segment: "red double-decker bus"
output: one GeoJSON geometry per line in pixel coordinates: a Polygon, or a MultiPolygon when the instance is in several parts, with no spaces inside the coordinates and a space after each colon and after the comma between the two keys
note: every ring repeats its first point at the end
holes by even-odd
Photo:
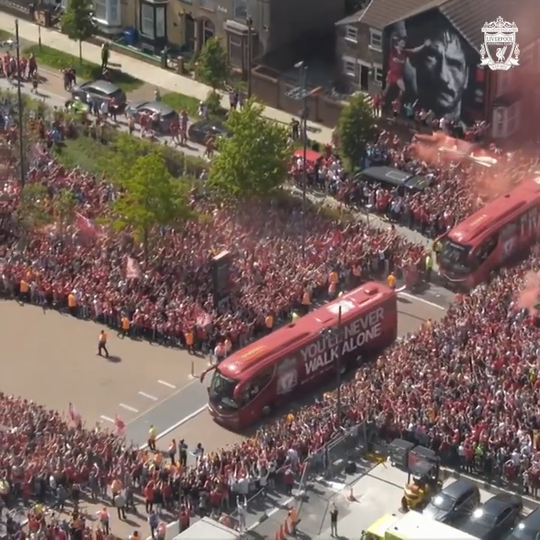
{"type": "Polygon", "coordinates": [[[236,352],[201,376],[201,382],[207,373],[215,369],[209,389],[209,411],[217,422],[231,429],[240,430],[269,414],[274,409],[333,379],[331,373],[343,373],[348,369],[359,365],[375,353],[394,341],[397,334],[397,303],[395,291],[383,284],[371,282],[366,284],[311,312],[295,322],[285,326],[236,352]]]}
{"type": "Polygon", "coordinates": [[[438,258],[440,273],[447,284],[465,288],[470,288],[488,279],[491,272],[503,266],[511,264],[523,257],[538,240],[540,235],[540,176],[525,179],[509,193],[498,197],[482,209],[460,223],[445,235],[439,239],[442,245],[438,258]]]}

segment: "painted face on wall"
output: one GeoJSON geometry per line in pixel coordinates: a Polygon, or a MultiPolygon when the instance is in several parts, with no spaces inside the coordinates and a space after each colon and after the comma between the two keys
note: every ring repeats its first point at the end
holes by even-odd
{"type": "Polygon", "coordinates": [[[430,44],[422,53],[417,66],[417,75],[418,89],[422,96],[421,102],[426,102],[424,106],[429,106],[439,117],[446,116],[454,118],[460,117],[462,97],[467,85],[469,75],[465,52],[458,35],[449,30],[444,30],[432,39],[430,44]]]}

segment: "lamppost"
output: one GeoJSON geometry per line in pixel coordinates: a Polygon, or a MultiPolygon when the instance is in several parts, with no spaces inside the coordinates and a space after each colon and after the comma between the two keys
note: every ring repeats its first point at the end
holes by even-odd
{"type": "Polygon", "coordinates": [[[303,165],[302,188],[302,232],[301,249],[302,257],[305,258],[306,224],[306,209],[307,187],[307,120],[309,112],[308,108],[307,73],[307,68],[303,60],[295,64],[295,66],[299,71],[299,84],[301,91],[301,98],[303,105],[300,114],[301,123],[300,128],[303,145],[303,165]]]}
{"type": "Polygon", "coordinates": [[[253,25],[253,21],[249,13],[246,17],[246,22],[248,31],[247,36],[248,43],[247,44],[247,99],[251,98],[252,94],[252,64],[253,58],[252,43],[253,25]]]}
{"type": "MultiPolygon", "coordinates": [[[[24,139],[23,110],[23,101],[21,88],[22,84],[19,73],[17,73],[17,90],[18,112],[18,118],[19,124],[18,128],[19,142],[20,177],[21,187],[24,187],[26,178],[25,177],[25,162],[24,139]]],[[[19,69],[20,63],[20,49],[19,26],[19,22],[17,18],[15,21],[15,40],[16,50],[17,70],[19,69]]]]}

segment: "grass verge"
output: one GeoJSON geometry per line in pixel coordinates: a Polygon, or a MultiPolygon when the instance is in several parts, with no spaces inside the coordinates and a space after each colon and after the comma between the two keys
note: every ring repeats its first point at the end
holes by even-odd
{"type": "Polygon", "coordinates": [[[199,104],[199,100],[191,96],[184,95],[179,93],[169,92],[162,95],[162,101],[169,106],[178,111],[186,110],[190,116],[196,116],[197,114],[199,104]]]}
{"type": "Polygon", "coordinates": [[[142,155],[157,149],[162,155],[171,174],[175,177],[199,177],[202,171],[208,168],[208,162],[200,158],[186,155],[174,148],[142,140],[117,131],[112,128],[104,130],[102,140],[97,140],[91,136],[89,132],[80,128],[80,135],[74,139],[67,139],[63,144],[55,146],[53,150],[55,156],[66,168],[73,168],[78,166],[82,169],[96,175],[104,174],[107,170],[113,157],[119,152],[122,145],[122,138],[130,137],[130,142],[135,144],[142,155]]]}
{"type": "MultiPolygon", "coordinates": [[[[24,54],[28,55],[33,54],[36,58],[38,63],[57,70],[61,70],[72,67],[76,70],[78,78],[91,81],[101,78],[101,66],[84,60],[81,63],[78,57],[72,55],[44,45],[40,49],[39,45],[32,45],[24,49],[24,54]]],[[[126,93],[140,88],[144,82],[116,69],[110,69],[111,79],[114,83],[121,87],[126,93]]]]}
{"type": "Polygon", "coordinates": [[[9,32],[5,30],[0,29],[0,41],[8,40],[8,39],[12,38],[12,34],[9,32]]]}

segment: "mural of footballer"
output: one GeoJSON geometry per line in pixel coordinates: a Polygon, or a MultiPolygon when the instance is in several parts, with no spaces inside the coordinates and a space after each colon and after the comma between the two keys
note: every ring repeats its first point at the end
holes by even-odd
{"type": "Polygon", "coordinates": [[[391,38],[392,42],[389,51],[388,64],[385,89],[384,88],[383,98],[396,85],[400,96],[405,93],[404,70],[407,59],[411,56],[420,52],[431,45],[431,40],[427,39],[420,46],[410,49],[406,49],[406,38],[402,35],[395,35],[391,38]]]}

